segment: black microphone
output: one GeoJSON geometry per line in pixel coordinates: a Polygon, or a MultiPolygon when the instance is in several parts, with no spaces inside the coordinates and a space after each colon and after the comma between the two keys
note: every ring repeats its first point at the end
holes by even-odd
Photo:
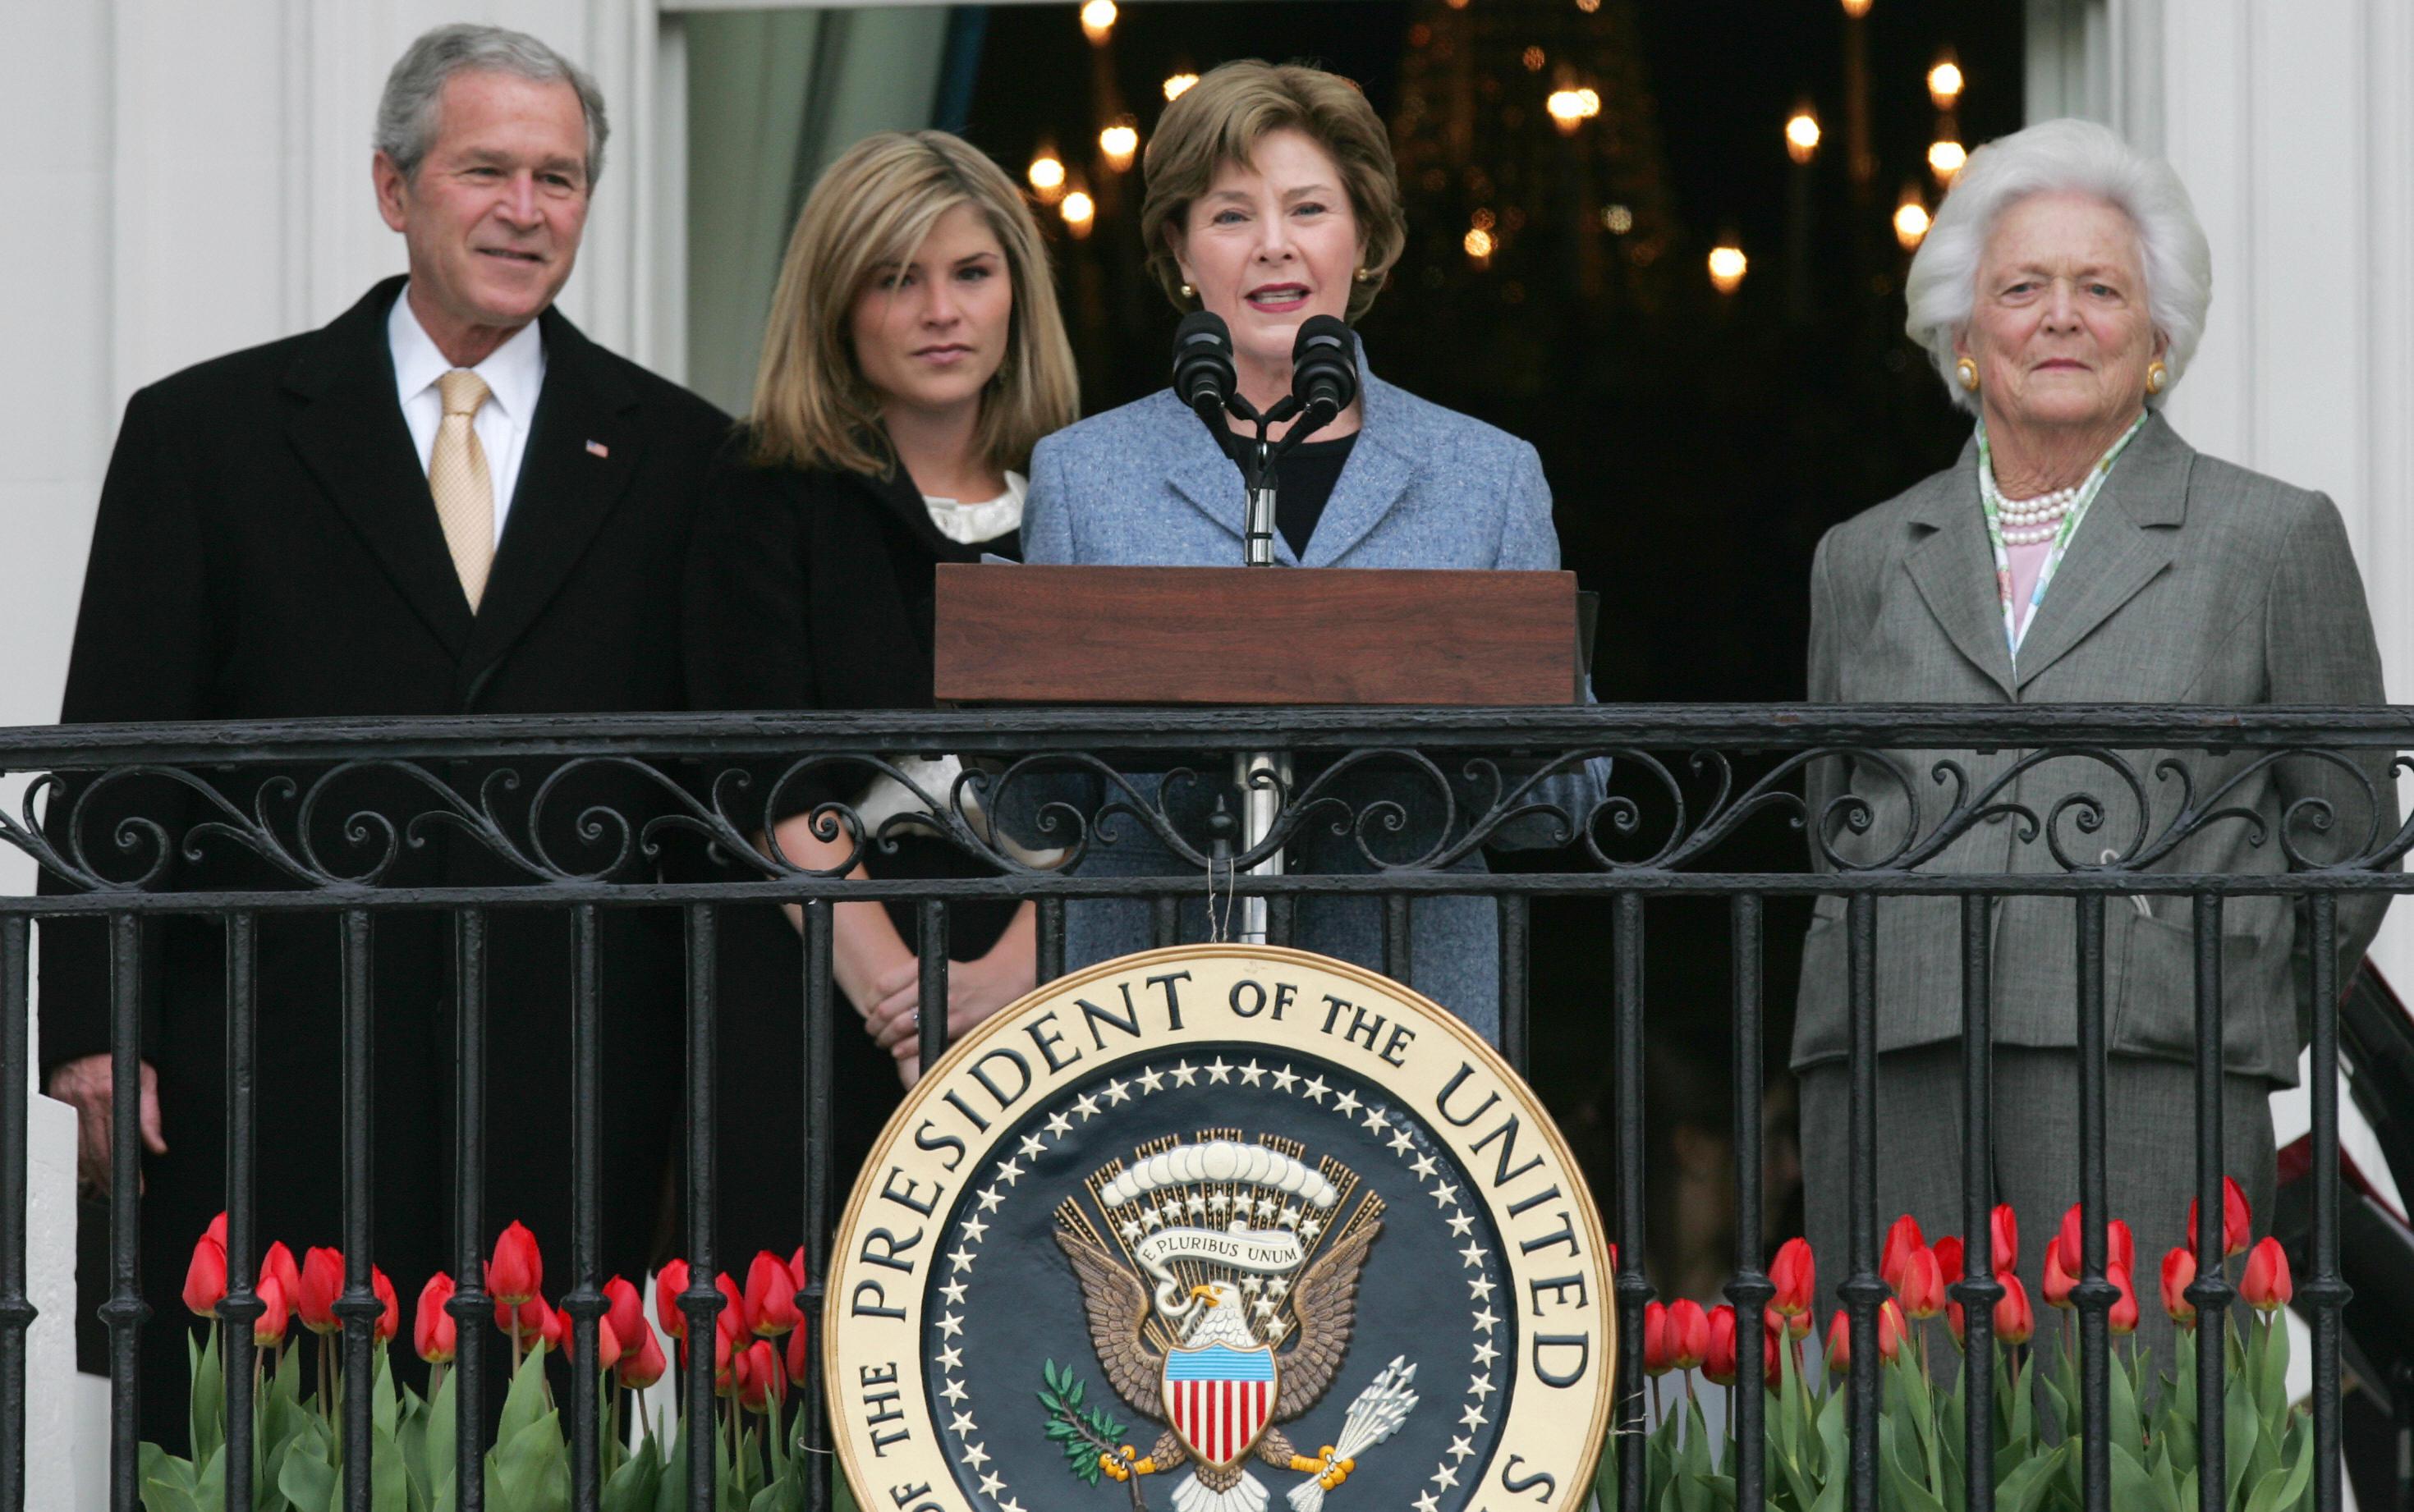
{"type": "Polygon", "coordinates": [[[1304,321],[1294,341],[1292,392],[1304,413],[1291,434],[1301,437],[1328,423],[1355,399],[1359,386],[1355,334],[1344,321],[1329,315],[1318,315],[1304,321]]]}
{"type": "Polygon", "coordinates": [[[1223,417],[1228,402],[1237,388],[1230,336],[1224,319],[1203,308],[1185,316],[1177,327],[1173,346],[1172,385],[1177,394],[1220,439],[1229,435],[1223,417]]]}

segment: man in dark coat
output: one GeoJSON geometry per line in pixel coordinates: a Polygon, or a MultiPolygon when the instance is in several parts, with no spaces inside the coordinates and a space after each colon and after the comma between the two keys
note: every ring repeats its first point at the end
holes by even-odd
{"type": "MultiPolygon", "coordinates": [[[[679,579],[697,488],[728,421],[706,402],[592,344],[551,306],[573,268],[607,127],[589,77],[535,38],[489,27],[448,26],[420,37],[393,71],[380,110],[374,173],[380,214],[406,239],[409,276],[383,282],[326,328],[203,363],[142,390],[128,405],[99,509],[63,712],[65,722],[665,711],[685,706],[678,645],[679,579]]],[[[142,1289],[154,1312],[142,1348],[144,1436],[182,1443],[187,1327],[177,1297],[194,1240],[225,1203],[225,928],[217,919],[162,919],[142,926],[142,1289]]],[[[374,1255],[408,1301],[433,1269],[451,1267],[454,922],[443,914],[391,912],[374,924],[374,1255]]],[[[484,1244],[516,1218],[547,1247],[547,1299],[570,1285],[572,922],[559,908],[488,912],[484,1244]]],[[[343,991],[338,920],[317,914],[263,914],[258,930],[258,1242],[340,1245],[343,991]]],[[[677,916],[614,909],[598,914],[604,1084],[603,1263],[607,1273],[646,1264],[679,1102],[680,946],[677,916]]],[[[85,1180],[109,1185],[111,978],[106,924],[89,919],[43,929],[40,1045],[48,1089],[81,1110],[85,1180]]],[[[285,774],[303,785],[327,780],[311,840],[327,873],[359,874],[388,847],[342,829],[356,810],[409,815],[440,807],[426,784],[389,764],[328,778],[328,767],[285,774]]],[[[52,804],[51,833],[113,878],[138,874],[149,861],[118,851],[114,817],[130,810],[162,818],[172,844],[217,806],[194,787],[139,778],[103,785],[71,838],[65,804],[52,804]]],[[[395,847],[386,884],[455,887],[526,882],[530,873],[456,825],[435,824],[395,847]]],[[[616,851],[573,832],[578,809],[604,801],[642,823],[661,795],[599,773],[571,779],[541,826],[560,867],[599,869],[616,851]]],[[[186,889],[294,886],[294,879],[239,844],[207,837],[170,861],[164,885],[186,889]]],[[[496,763],[435,762],[427,772],[474,803],[487,793],[520,845],[542,770],[520,763],[517,787],[484,782],[496,763]]],[[[260,802],[291,837],[298,807],[256,768],[194,774],[246,814],[260,802]]],[[[106,1282],[84,1266],[86,1317],[106,1282]]]]}

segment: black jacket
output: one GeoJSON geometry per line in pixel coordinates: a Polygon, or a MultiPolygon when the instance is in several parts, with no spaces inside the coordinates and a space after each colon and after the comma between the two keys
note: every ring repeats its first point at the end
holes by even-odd
{"type": "MultiPolygon", "coordinates": [[[[701,483],[729,422],[709,404],[594,345],[555,311],[542,316],[546,375],[483,607],[473,615],[455,574],[397,399],[385,324],[400,278],[384,281],[328,327],[200,364],[140,391],[128,404],[99,508],[63,711],[65,722],[678,710],[688,704],[677,642],[679,579],[701,483]]],[[[143,1273],[156,1312],[146,1350],[146,1409],[184,1395],[177,1291],[194,1237],[223,1204],[224,931],[216,921],[176,919],[146,926],[144,1057],[158,1067],[168,1155],[146,1161],[143,1273]]],[[[379,917],[374,942],[376,1258],[408,1292],[450,1260],[451,926],[443,917],[392,912],[379,917]]],[[[486,1234],[525,1220],[549,1251],[548,1294],[569,1284],[570,926],[562,910],[490,912],[486,1234]]],[[[332,917],[264,916],[258,965],[261,1240],[338,1243],[340,966],[332,917]]],[[[614,1269],[644,1264],[678,1096],[679,942],[677,920],[606,910],[601,933],[604,1112],[604,1261],[614,1269]]],[[[47,926],[42,950],[41,1058],[46,1067],[110,1047],[109,973],[97,922],[47,926]]],[[[424,783],[374,768],[332,781],[313,839],[329,871],[357,873],[382,847],[351,844],[338,826],[363,807],[406,816],[435,807],[424,783]]],[[[423,886],[527,882],[528,874],[452,826],[438,823],[395,851],[384,882],[423,886]]],[[[163,818],[176,835],[203,807],[186,790],[114,783],[82,823],[81,852],[118,876],[140,868],[110,849],[110,819],[132,808],[163,818]]],[[[178,889],[294,884],[236,844],[211,839],[167,875],[178,889]]],[[[520,763],[517,789],[495,788],[505,831],[526,838],[526,808],[544,772],[520,763]]],[[[661,800],[637,787],[600,778],[577,789],[642,821],[661,800]]],[[[545,825],[557,860],[584,869],[604,864],[561,817],[545,825]]],[[[261,795],[261,774],[197,774],[246,811],[261,795]]],[[[456,762],[436,775],[472,795],[488,769],[456,762]]],[[[271,791],[265,799],[290,834],[294,807],[271,791]]]]}
{"type": "MultiPolygon", "coordinates": [[[[936,564],[1018,555],[1014,535],[968,547],[938,532],[911,478],[899,467],[889,477],[753,465],[741,437],[724,454],[698,519],[689,580],[686,636],[691,683],[698,707],[738,710],[928,708],[932,703],[936,564]]],[[[749,1193],[744,1204],[722,1203],[717,1251],[736,1265],[758,1248],[777,1248],[801,1217],[802,1150],[795,1118],[765,1119],[766,1108],[791,1109],[802,1054],[801,962],[797,932],[775,909],[725,909],[721,950],[723,1191],[749,1193]]],[[[833,1031],[836,1098],[832,1132],[837,1180],[850,1181],[902,1091],[890,1056],[873,1044],[842,997],[833,1031]]],[[[978,875],[981,866],[945,840],[909,838],[866,860],[872,876],[978,875]]],[[[949,954],[960,960],[985,954],[1015,913],[1013,902],[959,903],[949,910],[949,954]]],[[[825,799],[853,799],[868,772],[784,784],[770,817],[784,818],[825,799]]],[[[754,769],[754,801],[764,800],[785,763],[767,763],[754,769]]],[[[892,904],[890,916],[910,946],[917,940],[913,909],[892,904]]],[[[765,816],[760,809],[736,817],[751,827],[765,816]]]]}

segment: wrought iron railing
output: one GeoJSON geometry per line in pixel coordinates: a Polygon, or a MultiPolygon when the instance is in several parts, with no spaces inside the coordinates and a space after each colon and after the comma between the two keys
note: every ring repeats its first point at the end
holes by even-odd
{"type": "MultiPolygon", "coordinates": [[[[1323,894],[1383,898],[1383,965],[1408,975],[1411,897],[1478,894],[1497,900],[1504,1049],[1523,1069],[1530,1014],[1526,986],[1535,897],[1587,895],[1609,901],[1622,1433],[1644,1414],[1644,939],[1652,900],[1687,895],[1731,900],[1735,1148],[1762,1148],[1764,980],[1766,900],[1815,894],[1844,897],[1851,1012],[1850,1320],[1851,1506],[1878,1506],[1878,1262],[1875,959],[1879,898],[1923,895],[1961,899],[1967,1235],[1989,1233],[1989,900],[2022,895],[2064,898],[2075,914],[2084,1255],[2072,1297],[2081,1321],[2085,1512],[2109,1507],[2106,1207],[2104,909],[2118,895],[2190,898],[2197,928],[2197,1167],[2201,1253],[2221,1250],[2222,908],[2241,896],[2298,899],[2310,919],[2314,1215],[2309,1265],[2296,1297],[2314,1320],[2315,1507],[2340,1507],[2341,1342],[2335,941],[2341,898],[2408,889],[2387,778],[2414,739],[2414,709],[2306,709],[1647,706],[1523,710],[1052,711],[333,721],[32,729],[0,733],[0,770],[41,774],[0,836],[39,865],[45,893],[0,900],[0,1512],[22,1506],[26,1474],[28,966],[33,924],[70,916],[106,920],[113,1029],[113,1169],[136,1165],[142,933],[166,915],[222,920],[228,988],[228,1505],[250,1505],[254,1292],[256,971],[261,919],[297,911],[339,916],[344,1083],[342,1348],[351,1380],[367,1380],[372,1348],[369,948],[380,916],[406,910],[448,912],[457,949],[457,1319],[473,1328],[493,1305],[480,1284],[484,931],[492,910],[559,909],[572,918],[574,1282],[564,1302],[581,1357],[593,1358],[598,1318],[598,917],[604,910],[675,910],[685,922],[689,1287],[677,1300],[700,1338],[724,1303],[711,1282],[716,921],[732,907],[802,904],[807,1248],[824,1255],[836,1193],[828,1158],[832,906],[850,899],[911,899],[919,904],[923,1063],[945,1050],[947,902],[975,897],[1036,899],[1041,980],[1063,970],[1067,899],[1151,899],[1156,943],[1176,942],[1182,901],[1214,884],[1268,898],[1272,939],[1286,942],[1298,899],[1323,894]],[[807,871],[754,844],[782,795],[883,773],[914,786],[892,752],[956,752],[968,766],[947,792],[917,792],[948,840],[992,868],[974,878],[847,880],[854,857],[807,871]],[[1303,774],[1260,846],[1169,799],[1229,767],[1230,752],[1289,750],[1303,774]],[[409,858],[441,828],[492,860],[493,880],[445,885],[412,877],[409,858]],[[1359,870],[1253,877],[1253,863],[1311,833],[1345,840],[1359,870]],[[1085,876],[1082,854],[1142,831],[1175,858],[1162,876],[1085,876]],[[1487,873],[1458,865],[1515,824],[1557,843],[1539,869],[1487,873]],[[1999,823],[2018,826],[2019,867],[1946,870],[1956,842],[1999,823]],[[2179,870],[2198,838],[2245,832],[2271,870],[2179,870]],[[1731,864],[1739,837],[1790,825],[1810,869],[1731,864]],[[188,868],[210,856],[242,853],[270,879],[197,891],[188,868]],[[2276,812],[2238,801],[2263,775],[2291,764],[2316,774],[2276,812]],[[991,818],[1019,812],[1029,841],[1065,849],[1073,865],[1040,868],[998,838],[991,818]],[[1611,784],[1587,813],[1568,810],[1564,780],[1606,756],[1611,784]],[[2029,806],[2021,783],[2051,762],[2094,774],[2029,806]],[[679,844],[716,858],[717,875],[664,869],[679,844]],[[1858,786],[1803,784],[1850,763],[1858,786]]],[[[136,1342],[148,1318],[136,1276],[141,1199],[119,1180],[112,1207],[112,1505],[137,1505],[136,1342]]],[[[1747,1342],[1771,1299],[1758,1161],[1737,1161],[1735,1305],[1747,1342]]],[[[1761,1354],[1740,1349],[1736,1506],[1764,1505],[1761,1354]]],[[[489,1383],[470,1348],[459,1364],[458,1505],[478,1507],[489,1383]]],[[[2200,1356],[2203,1512],[2224,1506],[2221,1351],[2200,1356]]],[[[1990,1380],[1971,1372],[1966,1508],[1992,1506],[1990,1380]]],[[[600,1421],[593,1394],[570,1401],[574,1505],[597,1505],[600,1421]]],[[[1968,1354],[1985,1359],[2000,1283],[1976,1265],[1952,1294],[1967,1309],[1968,1354]]],[[[344,1401],[347,1460],[367,1463],[371,1393],[344,1401]]],[[[698,1350],[682,1386],[689,1412],[711,1420],[713,1356],[698,1350]]],[[[714,1505],[712,1444],[701,1436],[687,1469],[692,1506],[714,1505]]],[[[2213,1267],[2187,1293],[2215,1326],[2236,1292],[2213,1267]]],[[[802,1381],[808,1446],[824,1450],[818,1360],[802,1381]]],[[[1644,1455],[1622,1456],[1619,1512],[1643,1512],[1644,1455]]],[[[876,845],[904,820],[860,837],[842,805],[820,809],[827,835],[876,845]]],[[[347,1487],[350,1506],[370,1506],[366,1475],[347,1487]]],[[[797,1298],[808,1318],[822,1305],[816,1280],[797,1298]]],[[[811,1503],[828,1505],[827,1455],[811,1503]]]]}

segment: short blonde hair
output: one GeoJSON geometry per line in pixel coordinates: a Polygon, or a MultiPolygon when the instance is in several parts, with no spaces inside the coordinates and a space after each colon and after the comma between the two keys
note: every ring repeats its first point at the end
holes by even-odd
{"type": "Polygon", "coordinates": [[[1217,170],[1228,162],[1250,165],[1255,146],[1268,134],[1287,127],[1301,130],[1332,156],[1339,169],[1361,234],[1364,278],[1352,284],[1346,314],[1353,323],[1370,307],[1385,278],[1405,249],[1407,235],[1397,169],[1385,127],[1356,84],[1337,75],[1311,67],[1242,60],[1216,67],[1168,106],[1145,152],[1141,224],[1149,269],[1179,307],[1192,308],[1174,253],[1191,204],[1208,190],[1217,170]]]}
{"type": "Polygon", "coordinates": [[[954,134],[928,130],[875,133],[846,151],[819,178],[792,231],[770,309],[751,417],[755,458],[761,462],[887,475],[896,459],[880,421],[879,397],[865,379],[853,351],[849,324],[855,300],[879,265],[908,261],[947,211],[967,203],[980,211],[1006,254],[1013,302],[1006,353],[982,406],[976,440],[992,467],[1021,468],[1038,439],[1078,418],[1078,381],[1044,245],[1027,205],[1012,181],[987,156],[954,134]]]}

